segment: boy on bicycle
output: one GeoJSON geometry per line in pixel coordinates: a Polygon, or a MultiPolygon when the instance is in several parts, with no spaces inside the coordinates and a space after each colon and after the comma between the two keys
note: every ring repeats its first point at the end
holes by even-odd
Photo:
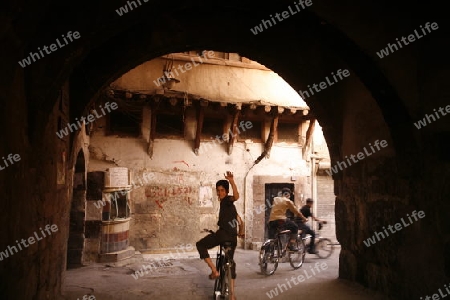
{"type": "MultiPolygon", "coordinates": [[[[237,222],[241,230],[242,226],[242,221],[237,212],[234,202],[239,199],[239,193],[236,186],[232,172],[228,171],[225,175],[226,180],[219,180],[216,184],[216,190],[220,203],[220,207],[218,224],[219,228],[214,234],[212,233],[195,243],[201,259],[203,259],[211,269],[210,279],[214,280],[220,276],[219,272],[216,268],[209,255],[208,250],[225,242],[231,242],[232,244],[229,254],[232,259],[237,245],[237,239],[238,233],[236,223],[237,222]],[[228,195],[230,183],[233,191],[233,195],[228,195]]],[[[230,300],[235,300],[234,287],[236,275],[235,263],[233,263],[231,269],[232,280],[230,286],[230,300]]]]}
{"type": "MultiPolygon", "coordinates": [[[[302,230],[302,234],[309,234],[311,235],[311,239],[310,248],[308,249],[308,253],[312,254],[316,254],[317,252],[315,249],[315,231],[313,230],[306,224],[307,220],[298,220],[296,217],[295,221],[297,224],[299,229],[302,230]]],[[[326,221],[322,221],[315,217],[311,211],[311,209],[313,205],[313,201],[311,198],[307,198],[306,201],[306,205],[302,206],[301,210],[300,211],[306,218],[310,217],[315,221],[321,222],[325,224],[328,222],[326,221]]]]}
{"type": "Polygon", "coordinates": [[[290,199],[291,192],[289,188],[282,188],[282,197],[274,197],[273,201],[273,205],[271,211],[269,219],[269,238],[273,239],[275,235],[277,229],[291,230],[289,250],[294,251],[298,251],[298,248],[296,247],[296,243],[298,231],[298,226],[293,221],[289,220],[286,216],[286,210],[289,210],[297,216],[304,220],[307,220],[290,199]]]}

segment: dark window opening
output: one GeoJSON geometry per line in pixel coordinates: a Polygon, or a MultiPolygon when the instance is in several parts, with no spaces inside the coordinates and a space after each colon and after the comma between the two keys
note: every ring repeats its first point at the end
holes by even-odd
{"type": "Polygon", "coordinates": [[[156,118],[156,133],[157,137],[184,137],[184,123],[181,115],[158,114],[156,118]]]}
{"type": "Polygon", "coordinates": [[[126,111],[128,112],[120,111],[112,111],[109,115],[109,134],[126,135],[134,136],[136,137],[140,135],[141,129],[142,114],[140,110],[138,111],[126,111]]]}
{"type": "Polygon", "coordinates": [[[105,201],[102,214],[102,221],[108,221],[113,220],[117,218],[130,218],[130,209],[128,201],[128,191],[123,190],[121,191],[117,191],[105,194],[103,201],[105,201]]]}
{"type": "Polygon", "coordinates": [[[211,139],[211,137],[215,139],[217,135],[220,137],[224,134],[224,120],[222,119],[207,117],[205,117],[203,121],[202,133],[201,137],[204,139],[209,140],[211,139]]]}
{"type": "Polygon", "coordinates": [[[297,143],[299,138],[299,124],[297,123],[278,123],[277,130],[277,142],[282,142],[297,143]]]}
{"type": "Polygon", "coordinates": [[[117,218],[128,218],[129,216],[129,208],[127,198],[127,194],[123,195],[123,192],[116,192],[116,195],[121,195],[118,197],[116,197],[116,200],[112,199],[111,204],[111,219],[113,220],[117,218]]]}
{"type": "Polygon", "coordinates": [[[238,123],[239,137],[239,140],[245,140],[249,139],[256,142],[261,142],[262,140],[262,123],[263,122],[259,121],[240,120],[238,123]],[[241,122],[243,122],[241,127],[240,128],[241,122]]]}

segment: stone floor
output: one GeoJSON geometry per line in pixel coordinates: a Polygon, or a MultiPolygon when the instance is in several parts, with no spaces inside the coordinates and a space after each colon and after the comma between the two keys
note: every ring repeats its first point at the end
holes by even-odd
{"type": "MultiPolygon", "coordinates": [[[[84,295],[94,295],[95,299],[116,300],[168,299],[172,300],[183,299],[212,299],[213,281],[208,279],[209,269],[205,263],[199,259],[197,252],[185,252],[169,259],[162,260],[165,255],[161,254],[143,254],[144,261],[134,263],[121,267],[114,267],[101,264],[68,270],[66,274],[65,285],[63,295],[59,300],[78,299],[82,300],[84,295]],[[160,264],[156,265],[141,277],[135,274],[144,265],[149,265],[151,259],[160,259],[160,264]]],[[[281,263],[273,276],[265,276],[260,273],[258,262],[258,251],[237,249],[235,256],[237,264],[237,272],[236,289],[237,299],[303,299],[364,300],[368,299],[377,300],[390,299],[386,296],[381,295],[368,290],[357,284],[344,280],[338,279],[338,265],[340,248],[338,246],[333,255],[327,259],[321,259],[307,253],[305,263],[299,270],[293,270],[288,263],[281,263]],[[304,275],[304,282],[299,282],[300,275],[304,275]],[[278,292],[278,297],[274,289],[278,292]]],[[[210,252],[214,258],[215,250],[210,252]]],[[[83,299],[94,300],[87,296],[83,299]]]]}

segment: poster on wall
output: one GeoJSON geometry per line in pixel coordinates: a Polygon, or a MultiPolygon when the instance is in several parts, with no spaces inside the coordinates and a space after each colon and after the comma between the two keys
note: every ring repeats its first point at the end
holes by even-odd
{"type": "Polygon", "coordinates": [[[210,186],[200,186],[199,191],[199,206],[202,207],[213,207],[213,198],[212,187],[210,186]]]}

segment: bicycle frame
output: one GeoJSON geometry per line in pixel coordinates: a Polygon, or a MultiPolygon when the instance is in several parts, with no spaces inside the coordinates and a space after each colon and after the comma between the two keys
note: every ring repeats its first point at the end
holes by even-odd
{"type": "MultiPolygon", "coordinates": [[[[231,242],[225,242],[224,244],[220,244],[217,252],[216,261],[216,268],[219,272],[219,277],[215,281],[214,286],[214,290],[213,299],[223,299],[228,300],[230,293],[232,276],[231,273],[231,268],[234,263],[233,259],[229,257],[229,251],[231,248],[231,242]]],[[[208,232],[214,234],[215,232],[208,229],[204,229],[203,232],[208,232]]]]}
{"type": "Polygon", "coordinates": [[[295,270],[301,267],[303,263],[305,254],[305,249],[304,245],[303,240],[300,239],[300,244],[297,242],[299,246],[299,251],[289,251],[289,241],[287,241],[283,247],[283,242],[281,237],[291,232],[288,230],[283,230],[277,232],[274,239],[268,239],[261,247],[259,257],[259,261],[261,272],[266,275],[272,275],[276,271],[279,262],[284,262],[280,260],[284,257],[288,258],[290,264],[295,270]],[[272,266],[269,269],[268,266],[272,266]]]}

